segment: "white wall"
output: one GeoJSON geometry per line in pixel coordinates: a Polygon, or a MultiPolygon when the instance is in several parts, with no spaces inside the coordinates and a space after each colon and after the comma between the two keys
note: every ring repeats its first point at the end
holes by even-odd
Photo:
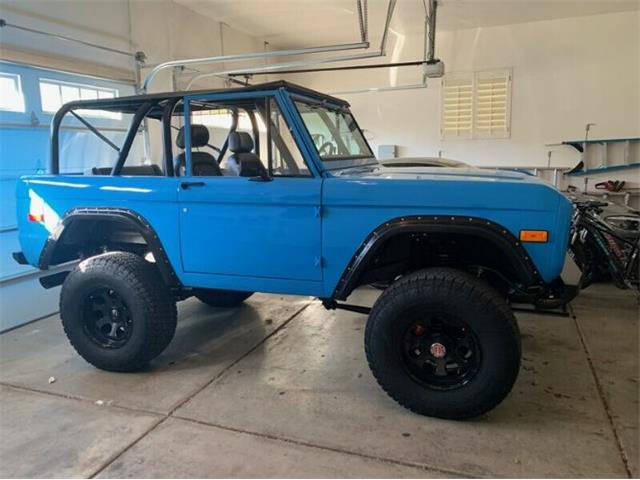
{"type": "MultiPolygon", "coordinates": [[[[264,45],[262,41],[214,21],[170,0],[93,0],[89,1],[69,0],[1,0],[0,13],[8,22],[71,37],[125,51],[143,51],[147,56],[147,64],[152,65],[169,60],[243,52],[261,51],[264,45]]],[[[132,60],[124,56],[9,28],[0,29],[0,58],[90,74],[119,78],[134,79],[132,60]]],[[[171,89],[171,73],[167,72],[159,75],[153,85],[154,91],[171,89]]],[[[210,81],[202,86],[221,86],[220,82],[210,81]]]]}
{"type": "MultiPolygon", "coordinates": [[[[639,41],[640,11],[438,33],[436,51],[450,72],[492,69],[508,67],[513,68],[512,137],[504,140],[439,140],[440,81],[431,79],[428,89],[346,95],[340,95],[349,100],[361,126],[370,132],[372,145],[397,144],[401,155],[436,155],[441,149],[444,156],[479,165],[545,165],[550,143],[583,138],[586,122],[598,123],[589,136],[596,138],[640,136],[640,46],[639,41]]],[[[392,84],[393,75],[397,75],[397,84],[419,83],[419,69],[411,67],[399,71],[373,70],[342,73],[296,75],[292,80],[323,91],[338,91],[367,86],[386,86],[392,84]]],[[[420,60],[422,37],[404,38],[392,34],[387,61],[420,60]]],[[[569,165],[577,163],[579,155],[568,147],[552,147],[552,164],[569,165]]]]}
{"type": "MultiPolygon", "coordinates": [[[[0,15],[10,23],[71,37],[125,51],[130,51],[130,27],[128,2],[121,0],[98,0],[83,2],[64,0],[57,1],[37,0],[3,0],[0,6],[0,15]]],[[[0,56],[5,59],[22,61],[48,67],[64,69],[81,73],[132,79],[132,61],[123,56],[14,29],[8,27],[0,30],[0,56]]]]}

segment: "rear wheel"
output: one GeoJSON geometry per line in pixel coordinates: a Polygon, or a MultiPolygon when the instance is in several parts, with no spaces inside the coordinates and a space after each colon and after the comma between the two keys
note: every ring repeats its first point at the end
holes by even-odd
{"type": "Polygon", "coordinates": [[[439,268],[425,270],[404,276],[381,294],[373,308],[367,323],[365,335],[365,346],[368,362],[375,377],[388,394],[402,405],[419,414],[450,419],[461,419],[477,416],[490,410],[503,400],[511,389],[519,371],[521,350],[519,333],[515,319],[504,299],[487,284],[466,273],[450,269],[439,268]]]}
{"type": "Polygon", "coordinates": [[[177,315],[175,304],[169,291],[159,278],[155,266],[135,254],[124,252],[111,252],[90,258],[80,263],[66,278],[62,288],[60,300],[60,313],[65,332],[75,350],[87,361],[100,369],[112,371],[133,371],[139,369],[162,352],[170,342],[175,332],[177,315]]]}
{"type": "Polygon", "coordinates": [[[233,307],[238,305],[251,296],[254,292],[233,291],[229,290],[211,289],[199,289],[195,292],[195,296],[202,302],[214,307],[233,307]]]}

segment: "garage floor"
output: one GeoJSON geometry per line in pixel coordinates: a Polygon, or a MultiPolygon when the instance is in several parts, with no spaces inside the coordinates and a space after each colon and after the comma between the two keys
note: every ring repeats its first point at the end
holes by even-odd
{"type": "MultiPolygon", "coordinates": [[[[346,312],[326,312],[319,303],[301,298],[255,295],[243,307],[225,310],[209,308],[193,299],[181,303],[178,332],[170,347],[145,373],[111,374],[94,369],[76,355],[65,340],[57,315],[0,335],[0,476],[7,477],[343,477],[440,477],[447,476],[638,477],[638,307],[633,295],[605,285],[587,289],[573,305],[574,318],[518,314],[523,337],[524,363],[511,397],[489,415],[474,421],[456,422],[420,417],[399,407],[378,388],[366,365],[362,343],[365,316],[346,312]]],[[[350,299],[355,303],[371,302],[378,292],[363,288],[350,299]]]]}

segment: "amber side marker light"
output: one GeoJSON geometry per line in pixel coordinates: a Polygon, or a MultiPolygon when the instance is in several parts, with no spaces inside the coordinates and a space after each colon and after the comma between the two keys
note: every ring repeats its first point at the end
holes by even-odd
{"type": "Polygon", "coordinates": [[[36,222],[40,223],[44,222],[44,214],[35,214],[29,213],[27,217],[29,222],[36,222]]]}
{"type": "Polygon", "coordinates": [[[521,230],[519,235],[520,241],[525,242],[542,243],[546,243],[548,240],[548,232],[544,230],[521,230]]]}

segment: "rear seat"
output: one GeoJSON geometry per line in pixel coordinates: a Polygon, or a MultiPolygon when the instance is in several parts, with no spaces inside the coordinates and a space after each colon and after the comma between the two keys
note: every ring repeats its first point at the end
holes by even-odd
{"type": "MultiPolygon", "coordinates": [[[[163,173],[159,166],[155,164],[151,164],[151,165],[123,166],[119,175],[125,176],[129,175],[134,176],[162,176],[163,173]]],[[[110,175],[111,173],[112,167],[93,167],[91,171],[93,175],[110,175]]]]}

